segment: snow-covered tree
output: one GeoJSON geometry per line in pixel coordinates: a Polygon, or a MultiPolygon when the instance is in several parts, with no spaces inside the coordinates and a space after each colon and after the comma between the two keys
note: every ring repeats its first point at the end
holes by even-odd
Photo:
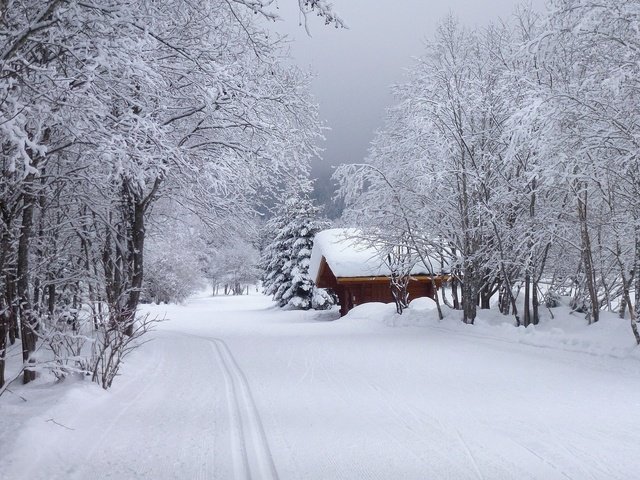
{"type": "MultiPolygon", "coordinates": [[[[0,188],[0,382],[2,385],[6,340],[14,341],[20,329],[25,365],[32,364],[40,327],[61,297],[61,289],[77,289],[77,299],[97,312],[106,301],[110,325],[131,333],[143,288],[146,238],[158,199],[171,196],[189,210],[202,213],[208,223],[229,232],[228,222],[242,222],[254,206],[257,192],[267,191],[318,152],[314,143],[321,133],[316,110],[308,95],[308,76],[283,62],[285,52],[281,41],[264,30],[251,11],[267,14],[271,2],[209,0],[196,4],[182,0],[159,2],[134,2],[118,0],[99,2],[17,0],[0,4],[0,146],[2,150],[0,188]]],[[[301,8],[313,9],[334,24],[338,19],[324,2],[301,2],[301,8]]],[[[33,370],[26,368],[24,381],[33,380],[33,370]]]]}
{"type": "Polygon", "coordinates": [[[348,208],[346,214],[374,232],[413,230],[418,238],[434,238],[441,252],[450,254],[453,275],[462,283],[463,321],[473,322],[477,306],[488,309],[497,291],[500,311],[513,315],[517,326],[538,323],[543,282],[553,297],[559,291],[572,296],[572,308],[585,313],[588,322],[597,322],[601,308],[615,309],[630,315],[635,338],[640,342],[634,315],[640,296],[640,266],[638,164],[640,112],[638,108],[638,35],[640,10],[636,1],[554,0],[542,17],[524,8],[517,9],[514,22],[504,22],[481,29],[464,28],[452,16],[442,22],[424,54],[409,71],[407,82],[393,89],[399,102],[389,110],[387,122],[373,140],[367,165],[342,167],[337,173],[348,208]]]}
{"type": "Polygon", "coordinates": [[[385,232],[387,225],[394,225],[398,234],[415,230],[413,237],[441,239],[440,251],[449,255],[454,272],[459,272],[458,280],[461,284],[463,321],[473,323],[476,314],[477,298],[487,291],[488,298],[496,282],[496,269],[486,268],[493,245],[490,217],[486,215],[487,204],[492,201],[501,172],[497,163],[506,149],[501,140],[501,128],[509,113],[506,100],[498,95],[503,64],[494,54],[491,43],[499,36],[464,28],[451,15],[440,24],[434,41],[428,44],[427,51],[410,71],[408,82],[393,89],[400,102],[389,111],[386,127],[379,132],[372,144],[369,158],[373,168],[365,166],[357,172],[348,166],[338,173],[357,216],[362,220],[372,217],[378,232],[385,232]],[[361,197],[353,196],[354,191],[364,193],[361,197]]]}
{"type": "Polygon", "coordinates": [[[247,238],[237,237],[221,245],[212,245],[207,248],[202,257],[202,262],[205,274],[211,283],[214,295],[218,294],[222,287],[225,294],[232,294],[239,295],[244,293],[249,287],[258,283],[260,275],[258,265],[259,255],[258,251],[247,238]]]}
{"type": "Polygon", "coordinates": [[[326,309],[333,305],[332,297],[325,291],[316,287],[308,272],[313,240],[316,233],[326,227],[326,223],[318,219],[319,210],[308,197],[308,191],[303,190],[302,193],[296,192],[286,199],[275,216],[267,224],[266,229],[273,236],[273,240],[265,247],[261,263],[264,272],[263,285],[265,293],[272,296],[279,306],[297,309],[326,309]]]}
{"type": "Polygon", "coordinates": [[[161,230],[157,227],[151,229],[145,257],[145,274],[142,298],[146,300],[158,303],[181,302],[191,295],[202,289],[205,284],[204,277],[199,259],[202,245],[196,231],[186,223],[167,225],[161,230]]]}

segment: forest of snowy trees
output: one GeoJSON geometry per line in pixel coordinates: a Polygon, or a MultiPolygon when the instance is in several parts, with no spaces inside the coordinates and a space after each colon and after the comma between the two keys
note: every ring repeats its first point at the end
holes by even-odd
{"type": "MultiPolygon", "coordinates": [[[[140,301],[181,301],[197,288],[202,275],[216,285],[224,278],[233,293],[260,277],[256,212],[307,180],[323,127],[309,93],[309,76],[286,61],[286,42],[264,26],[276,17],[274,0],[138,1],[0,0],[0,389],[5,382],[5,359],[9,345],[21,345],[25,383],[43,368],[61,377],[77,371],[109,387],[123,358],[154,320],[135,316],[140,301]]],[[[495,305],[519,325],[537,324],[541,306],[570,295],[573,308],[595,323],[604,308],[628,317],[639,344],[635,313],[640,302],[640,7],[636,0],[552,0],[543,15],[523,7],[510,20],[472,30],[447,17],[403,83],[393,88],[397,101],[374,140],[366,163],[342,166],[335,172],[346,208],[342,223],[362,229],[374,241],[425,257],[437,250],[451,266],[452,306],[462,309],[464,322],[473,324],[477,309],[495,305]]],[[[305,192],[284,202],[270,224],[261,264],[267,267],[265,287],[281,306],[325,308],[333,300],[305,277],[313,234],[323,226],[305,192]]],[[[329,4],[321,0],[298,0],[303,24],[311,14],[336,27],[345,26],[329,4]]]]}
{"type": "Polygon", "coordinates": [[[263,0],[0,0],[0,479],[332,479],[477,478],[630,480],[640,468],[640,412],[633,402],[640,388],[640,0],[539,0],[545,7],[504,8],[521,0],[435,1],[263,0]],[[277,33],[278,10],[288,2],[302,36],[324,27],[340,41],[317,41],[310,50],[318,67],[329,58],[333,82],[295,66],[291,39],[277,33]],[[376,120],[376,102],[387,101],[376,90],[407,44],[432,31],[400,83],[392,86],[393,104],[376,120]],[[332,158],[332,140],[346,163],[336,167],[331,182],[314,187],[313,169],[332,158]],[[322,116],[333,101],[344,140],[334,141],[322,116]],[[354,148],[373,119],[379,123],[364,157],[354,148]],[[329,1],[363,15],[348,28],[329,1]],[[455,13],[483,24],[471,28],[458,20],[455,13]],[[501,11],[505,17],[487,25],[489,14],[501,11]],[[437,11],[460,8],[439,20],[437,11]]]}
{"type": "Polygon", "coordinates": [[[543,16],[521,7],[511,21],[497,23],[481,29],[469,29],[450,17],[441,22],[425,53],[414,64],[405,83],[393,88],[398,103],[389,110],[385,126],[375,136],[367,164],[343,166],[336,174],[348,206],[346,219],[367,229],[381,240],[396,244],[400,238],[415,252],[436,248],[450,257],[454,278],[460,281],[464,322],[473,324],[477,307],[489,309],[491,298],[499,299],[498,308],[506,315],[514,315],[518,325],[537,324],[541,302],[553,303],[559,295],[571,296],[571,307],[585,314],[588,322],[597,322],[601,309],[613,310],[630,317],[633,332],[639,344],[635,314],[640,301],[640,4],[636,0],[553,0],[543,16]]]}
{"type": "MultiPolygon", "coordinates": [[[[271,0],[143,1],[6,0],[0,2],[0,291],[0,388],[3,384],[7,347],[21,341],[25,383],[34,378],[36,370],[46,368],[64,377],[71,370],[89,374],[107,388],[132,340],[148,328],[149,319],[134,320],[142,294],[158,300],[190,294],[178,288],[188,283],[190,263],[196,263],[195,253],[209,262],[226,249],[249,242],[253,214],[263,194],[284,187],[290,178],[305,176],[322,132],[315,107],[308,95],[308,75],[285,63],[284,40],[265,29],[264,23],[275,17],[271,0]],[[92,354],[80,357],[90,347],[92,354]]],[[[300,0],[301,16],[320,15],[327,24],[341,25],[341,21],[323,0],[300,0]]],[[[203,268],[214,276],[214,267],[203,268]]]]}

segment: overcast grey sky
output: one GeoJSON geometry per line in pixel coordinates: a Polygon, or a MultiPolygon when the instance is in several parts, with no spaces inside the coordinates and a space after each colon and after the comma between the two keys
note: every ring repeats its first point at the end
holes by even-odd
{"type": "MultiPolygon", "coordinates": [[[[512,0],[334,0],[334,6],[350,29],[337,29],[324,25],[319,18],[309,17],[312,38],[300,26],[296,0],[279,0],[279,13],[283,20],[271,26],[279,32],[286,33],[292,40],[291,49],[295,63],[314,72],[313,92],[320,107],[320,116],[332,130],[327,132],[322,164],[315,166],[314,172],[324,183],[331,165],[363,161],[375,130],[383,125],[384,109],[393,102],[388,86],[403,81],[403,70],[411,64],[412,58],[422,54],[424,39],[431,38],[438,22],[450,12],[457,16],[463,24],[483,26],[493,20],[510,16],[519,1],[512,0]]],[[[546,0],[531,0],[535,9],[542,10],[546,0]]]]}

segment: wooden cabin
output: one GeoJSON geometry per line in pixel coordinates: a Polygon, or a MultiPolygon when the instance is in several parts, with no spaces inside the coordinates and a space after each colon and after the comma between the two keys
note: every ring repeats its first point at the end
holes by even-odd
{"type": "MultiPolygon", "coordinates": [[[[310,263],[309,273],[318,287],[330,289],[338,296],[341,315],[345,315],[354,306],[370,302],[378,302],[389,303],[394,301],[390,285],[390,268],[385,264],[381,250],[371,246],[367,246],[357,239],[357,231],[353,229],[330,229],[318,233],[315,238],[310,263]]],[[[432,266],[416,265],[412,270],[408,290],[410,300],[421,297],[433,297],[433,282],[438,289],[446,277],[442,274],[443,266],[435,259],[430,259],[432,266]],[[439,272],[434,275],[430,268],[435,268],[439,272]]]]}

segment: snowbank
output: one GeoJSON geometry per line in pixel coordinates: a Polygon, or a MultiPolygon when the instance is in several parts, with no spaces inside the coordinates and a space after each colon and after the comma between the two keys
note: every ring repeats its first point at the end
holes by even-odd
{"type": "Polygon", "coordinates": [[[346,315],[340,319],[340,323],[351,323],[369,328],[407,327],[430,328],[445,330],[458,335],[471,336],[544,348],[619,358],[634,358],[640,360],[640,349],[636,345],[627,319],[621,319],[615,314],[602,311],[600,321],[589,326],[581,313],[572,312],[566,305],[552,309],[553,317],[546,308],[541,311],[540,324],[516,328],[513,316],[504,316],[496,310],[478,310],[478,316],[474,325],[466,325],[461,322],[461,312],[442,306],[444,317],[443,321],[439,321],[435,304],[430,298],[420,298],[412,301],[409,308],[400,315],[396,313],[395,304],[369,303],[357,306],[346,315]]]}

